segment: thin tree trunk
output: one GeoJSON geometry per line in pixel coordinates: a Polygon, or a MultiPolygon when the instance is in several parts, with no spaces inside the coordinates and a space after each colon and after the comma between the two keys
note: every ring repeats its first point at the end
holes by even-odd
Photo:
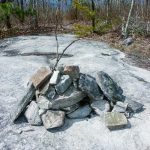
{"type": "Polygon", "coordinates": [[[131,7],[129,12],[128,17],[126,24],[124,34],[125,32],[125,37],[129,36],[128,35],[128,29],[129,23],[131,16],[134,4],[135,0],[132,0],[131,7]]]}

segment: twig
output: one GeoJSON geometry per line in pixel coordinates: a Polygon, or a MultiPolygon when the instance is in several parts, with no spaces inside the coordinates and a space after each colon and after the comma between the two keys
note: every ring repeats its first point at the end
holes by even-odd
{"type": "Polygon", "coordinates": [[[65,47],[61,54],[56,61],[56,62],[53,68],[53,71],[57,69],[56,68],[60,60],[66,51],[71,45],[80,40],[81,39],[77,39],[73,41],[66,47],[65,47]]]}

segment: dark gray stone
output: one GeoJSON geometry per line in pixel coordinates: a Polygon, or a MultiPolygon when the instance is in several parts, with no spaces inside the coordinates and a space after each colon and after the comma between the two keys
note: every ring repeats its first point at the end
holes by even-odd
{"type": "Polygon", "coordinates": [[[103,113],[110,111],[110,107],[109,103],[105,100],[96,100],[98,101],[93,101],[90,105],[92,109],[93,109],[96,114],[101,116],[103,113]]]}
{"type": "Polygon", "coordinates": [[[32,101],[25,112],[25,114],[24,114],[28,122],[32,125],[41,125],[42,123],[42,121],[39,114],[39,110],[38,106],[35,101],[32,101]]]}
{"type": "Polygon", "coordinates": [[[110,130],[120,129],[126,127],[128,123],[127,119],[123,113],[113,112],[107,112],[107,114],[106,112],[104,116],[105,124],[110,130]]]}
{"type": "Polygon", "coordinates": [[[70,118],[75,119],[79,119],[84,118],[90,115],[90,114],[92,110],[89,106],[90,105],[84,105],[86,106],[82,106],[78,108],[78,109],[73,112],[68,114],[67,116],[70,118]]]}
{"type": "Polygon", "coordinates": [[[128,103],[128,109],[134,112],[135,113],[143,110],[143,107],[144,105],[138,102],[132,100],[128,100],[128,99],[124,102],[128,103]]]}
{"type": "Polygon", "coordinates": [[[97,73],[97,77],[96,78],[97,82],[104,94],[110,101],[115,102],[120,101],[124,101],[125,99],[124,95],[123,97],[123,92],[122,88],[118,86],[118,84],[114,81],[113,80],[108,74],[102,71],[101,71],[97,73]]]}
{"type": "Polygon", "coordinates": [[[92,77],[92,76],[85,74],[80,74],[79,83],[79,89],[86,93],[89,97],[90,98],[93,100],[93,99],[95,100],[102,99],[103,97],[103,95],[99,88],[97,83],[96,82],[95,78],[92,77]]]}
{"type": "Polygon", "coordinates": [[[112,111],[112,112],[116,112],[125,113],[127,109],[128,104],[124,102],[125,103],[121,102],[118,101],[114,107],[112,111]]]}
{"type": "Polygon", "coordinates": [[[47,130],[60,127],[63,126],[65,118],[65,112],[61,111],[55,111],[49,110],[45,113],[47,114],[42,115],[42,119],[44,126],[47,130]]]}
{"type": "Polygon", "coordinates": [[[36,89],[35,88],[33,85],[34,84],[30,84],[26,90],[26,92],[23,97],[18,103],[14,112],[12,113],[11,118],[12,122],[14,122],[19,116],[23,111],[29,103],[31,99],[32,99],[35,94],[36,89]]]}
{"type": "Polygon", "coordinates": [[[45,94],[48,99],[50,100],[55,99],[53,98],[57,95],[56,94],[55,88],[54,88],[51,86],[49,86],[49,88],[46,94],[45,94]]]}
{"type": "Polygon", "coordinates": [[[71,77],[70,79],[69,75],[65,75],[61,76],[61,78],[59,82],[55,87],[57,93],[60,94],[64,93],[68,88],[71,84],[72,82],[71,77]]]}

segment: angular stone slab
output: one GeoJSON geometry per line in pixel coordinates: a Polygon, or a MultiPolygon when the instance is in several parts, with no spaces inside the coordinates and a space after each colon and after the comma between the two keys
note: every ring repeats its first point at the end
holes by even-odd
{"type": "Polygon", "coordinates": [[[72,82],[71,77],[70,79],[69,75],[64,75],[62,76],[61,77],[60,81],[55,87],[55,88],[58,94],[61,94],[65,92],[71,84],[72,82]]]}
{"type": "Polygon", "coordinates": [[[72,91],[74,92],[70,94],[72,95],[66,96],[61,96],[56,99],[55,98],[52,102],[51,109],[60,109],[68,107],[73,105],[79,102],[86,96],[83,92],[79,91],[72,91]]]}
{"type": "Polygon", "coordinates": [[[26,93],[24,95],[22,99],[21,98],[17,105],[15,110],[12,114],[11,119],[13,123],[19,116],[29,103],[32,99],[35,94],[36,89],[35,88],[33,85],[34,84],[30,84],[26,90],[26,93]]]}
{"type": "Polygon", "coordinates": [[[124,102],[128,103],[128,108],[131,109],[134,113],[138,112],[142,110],[144,105],[138,102],[131,100],[127,100],[124,102]]]}
{"type": "Polygon", "coordinates": [[[41,125],[42,123],[42,121],[39,115],[39,110],[38,106],[35,101],[32,101],[25,112],[25,114],[24,114],[28,122],[32,125],[41,125]]]}
{"type": "Polygon", "coordinates": [[[65,66],[64,69],[64,74],[68,75],[73,79],[78,79],[79,77],[79,75],[80,71],[79,66],[65,66]]]}
{"type": "Polygon", "coordinates": [[[105,113],[104,117],[105,125],[111,130],[120,129],[126,127],[126,126],[128,123],[127,119],[124,114],[116,112],[109,112],[105,113]]]}
{"type": "Polygon", "coordinates": [[[49,71],[51,70],[46,67],[41,67],[31,78],[31,80],[35,88],[38,89],[49,77],[50,79],[50,77],[52,73],[53,72],[49,71]]]}
{"type": "Polygon", "coordinates": [[[98,101],[93,101],[90,105],[91,107],[97,115],[101,116],[103,113],[108,112],[110,111],[110,107],[109,103],[105,100],[96,100],[98,101]]]}
{"type": "Polygon", "coordinates": [[[85,118],[90,115],[90,114],[92,110],[89,106],[90,105],[84,105],[86,106],[82,106],[78,108],[78,109],[73,112],[68,114],[67,116],[72,119],[80,119],[85,118]]]}
{"type": "Polygon", "coordinates": [[[52,103],[44,96],[39,96],[39,98],[37,100],[38,107],[41,109],[47,109],[51,108],[52,103]]]}
{"type": "Polygon", "coordinates": [[[123,92],[122,88],[118,86],[118,84],[114,81],[113,80],[108,74],[102,71],[98,72],[97,75],[96,80],[97,82],[104,94],[110,101],[115,102],[120,101],[124,101],[125,99],[124,95],[123,97],[123,92]]]}
{"type": "Polygon", "coordinates": [[[50,82],[51,85],[55,85],[59,82],[60,76],[60,72],[58,71],[54,71],[51,77],[50,82]]]}
{"type": "Polygon", "coordinates": [[[95,100],[103,98],[103,95],[99,88],[97,83],[96,82],[95,78],[94,78],[91,76],[86,74],[82,74],[80,75],[79,84],[79,89],[86,93],[90,98],[95,100]]]}
{"type": "Polygon", "coordinates": [[[63,126],[65,118],[65,112],[61,111],[55,111],[49,110],[45,113],[47,114],[42,115],[42,119],[44,126],[47,130],[60,127],[63,126]]]}
{"type": "Polygon", "coordinates": [[[121,102],[118,101],[114,107],[112,111],[112,112],[116,112],[125,113],[127,109],[128,104],[124,102],[125,103],[121,102]]]}

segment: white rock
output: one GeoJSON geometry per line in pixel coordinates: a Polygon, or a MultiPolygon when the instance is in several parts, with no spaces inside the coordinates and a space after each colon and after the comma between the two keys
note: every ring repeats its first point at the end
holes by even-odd
{"type": "Polygon", "coordinates": [[[60,78],[60,72],[58,71],[54,71],[51,77],[50,82],[51,85],[56,85],[58,82],[60,78]]]}

